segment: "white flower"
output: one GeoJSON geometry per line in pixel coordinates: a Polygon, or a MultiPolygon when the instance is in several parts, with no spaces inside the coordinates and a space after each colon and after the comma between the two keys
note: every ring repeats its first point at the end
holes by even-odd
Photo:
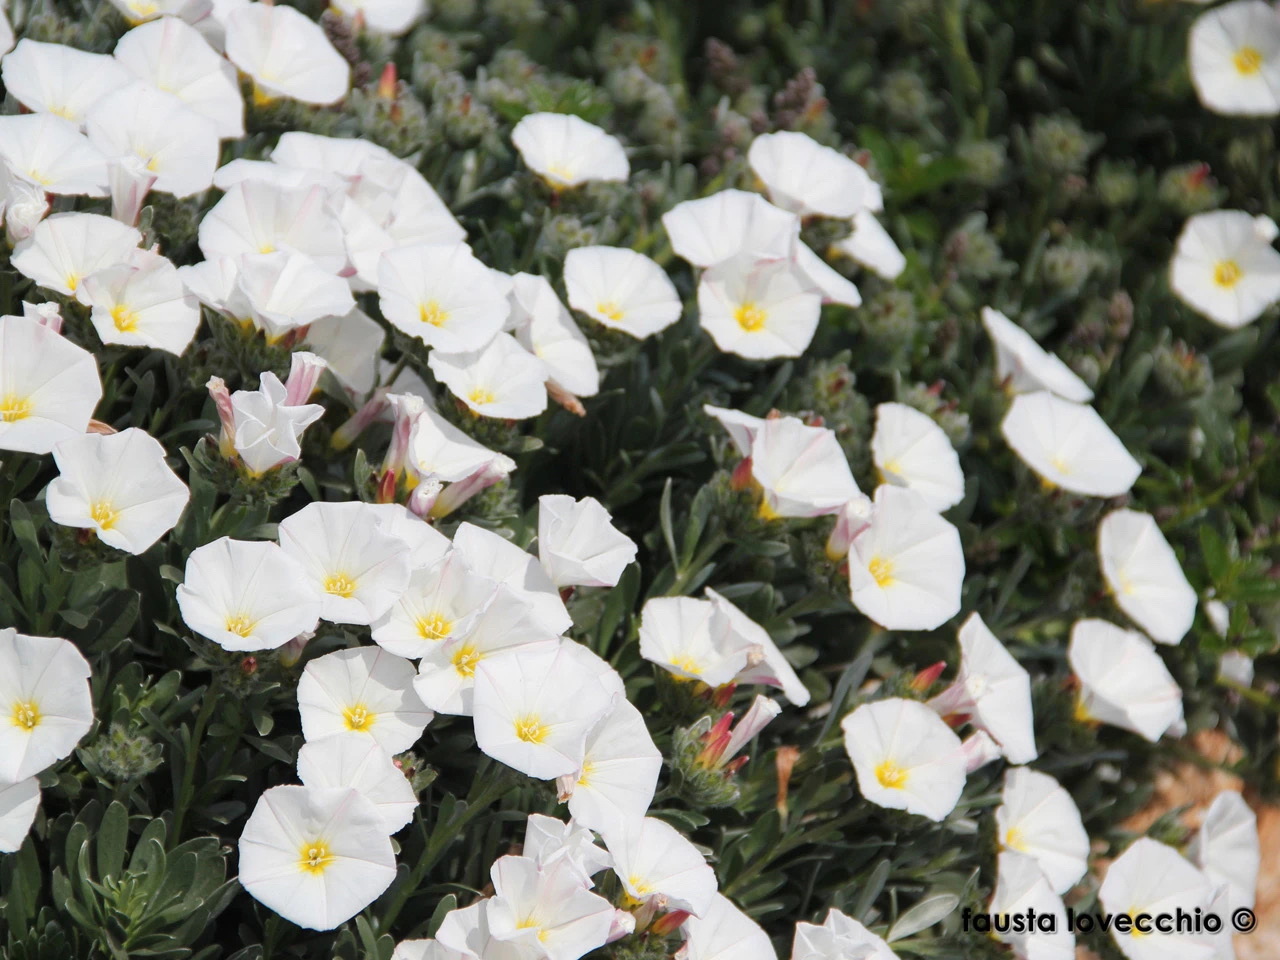
{"type": "Polygon", "coordinates": [[[1205,876],[1171,847],[1152,839],[1144,837],[1137,840],[1110,865],[1098,893],[1101,908],[1114,916],[1127,915],[1135,926],[1135,931],[1124,933],[1113,925],[1112,936],[1124,955],[1132,960],[1178,960],[1194,958],[1208,960],[1214,953],[1206,940],[1193,934],[1161,931],[1153,925],[1155,918],[1163,913],[1173,917],[1178,910],[1191,914],[1209,909],[1214,899],[1214,888],[1205,876]],[[1146,930],[1136,927],[1144,913],[1146,930]]]}
{"type": "Polygon", "coordinates": [[[703,408],[704,412],[718,421],[728,434],[735,448],[744,457],[750,456],[754,439],[766,420],[739,411],[707,404],[703,408]]]}
{"type": "Polygon", "coordinates": [[[1254,908],[1261,857],[1256,815],[1237,791],[1222,791],[1214,799],[1204,816],[1200,827],[1187,850],[1187,855],[1206,875],[1212,883],[1228,885],[1231,909],[1254,908]]]}
{"type": "Polygon", "coordinates": [[[112,202],[112,218],[134,227],[138,224],[143,206],[150,191],[158,178],[139,157],[132,153],[112,158],[108,162],[109,189],[112,202]]]}
{"type": "Polygon", "coordinates": [[[48,194],[106,197],[108,181],[106,159],[77,128],[76,124],[50,113],[0,116],[0,156],[14,174],[41,187],[48,194]]]}
{"type": "Polygon", "coordinates": [[[873,209],[879,205],[879,191],[865,169],[851,159],[801,133],[778,132],[756,136],[748,150],[748,161],[753,171],[763,182],[773,203],[802,217],[813,215],[851,219],[861,209],[873,209]]]}
{"type": "Polygon", "coordinates": [[[320,26],[293,7],[254,2],[234,11],[227,17],[225,45],[227,58],[254,81],[255,100],[267,100],[281,96],[316,105],[334,104],[346,96],[350,82],[350,69],[346,61],[331,44],[320,26]]]}
{"type": "Polygon", "coordinates": [[[281,547],[306,569],[308,578],[325,595],[320,617],[334,623],[370,624],[384,614],[403,593],[408,583],[409,569],[402,541],[381,529],[368,505],[357,501],[342,502],[313,502],[283,520],[278,527],[281,547]]]}
{"type": "Polygon", "coordinates": [[[865,615],[888,630],[934,630],[959,612],[965,567],[963,550],[957,529],[930,508],[918,494],[904,488],[882,485],[876,489],[870,525],[852,540],[848,556],[852,603],[865,615]]]}
{"type": "Polygon", "coordinates": [[[3,216],[6,238],[12,246],[29,239],[37,226],[43,221],[51,206],[50,197],[43,187],[13,172],[4,161],[0,159],[0,212],[3,216]]]}
{"type": "Polygon", "coordinates": [[[776,953],[766,932],[722,894],[717,893],[712,899],[710,906],[701,917],[691,916],[682,924],[681,929],[686,939],[680,951],[685,960],[776,960],[776,953]]]}
{"type": "Polygon", "coordinates": [[[1087,870],[1089,851],[1089,838],[1082,823],[1079,811],[1069,793],[1052,777],[1026,767],[1014,767],[1005,772],[1001,806],[995,812],[997,843],[1001,849],[1011,850],[1033,857],[1057,894],[1064,894],[1084,876],[1087,870]]]}
{"type": "Polygon", "coordinates": [[[23,635],[10,628],[0,630],[0,718],[0,785],[15,783],[39,773],[71,753],[93,724],[94,718],[89,682],[91,666],[74,644],[64,639],[23,635]]]}
{"type": "Polygon", "coordinates": [[[710,268],[744,253],[754,260],[789,260],[797,242],[799,220],[796,215],[773,205],[757,194],[729,188],[705,198],[681,202],[663,215],[662,220],[675,253],[696,267],[710,268]]]}
{"type": "Polygon", "coordinates": [[[1183,719],[1181,691],[1150,641],[1140,633],[1123,629],[1103,620],[1082,618],[1073,625],[1068,652],[1069,664],[1081,683],[1077,715],[1080,720],[1109,723],[1134,732],[1153,742],[1183,719]]]}
{"type": "Polygon", "coordinates": [[[189,490],[165,462],[165,450],[161,444],[139,428],[130,428],[111,435],[89,434],[61,441],[52,450],[60,475],[47,487],[46,502],[51,520],[62,525],[93,530],[102,542],[133,554],[143,553],[177,523],[189,499],[189,490]]]}
{"type": "Polygon", "coordinates": [[[194,337],[201,320],[199,303],[187,290],[171,261],[150,250],[132,250],[129,261],[105,268],[85,277],[77,292],[77,298],[92,308],[90,320],[103,343],[150,347],[181,356],[194,337]]]}
{"type": "Polygon", "coordinates": [[[469,635],[477,620],[494,597],[498,584],[473,572],[460,553],[451,550],[428,565],[413,570],[406,588],[391,608],[373,624],[372,635],[375,642],[393,654],[417,660],[445,641],[462,639],[469,635]]]}
{"type": "Polygon", "coordinates": [[[272,788],[263,793],[243,829],[239,842],[239,881],[250,895],[288,920],[306,929],[331,930],[352,917],[379,896],[397,876],[394,855],[381,812],[355,789],[287,785],[272,788]]]}
{"type": "Polygon", "coordinates": [[[721,350],[751,359],[769,359],[800,356],[811,342],[819,321],[822,298],[788,261],[760,260],[744,255],[722,262],[707,271],[698,284],[699,322],[721,350]]]}
{"type": "Polygon", "coordinates": [[[409,470],[420,479],[435,479],[445,483],[462,481],[490,467],[506,474],[516,466],[510,459],[485,447],[451,424],[433,410],[424,407],[412,421],[405,461],[409,470]]]}
{"type": "Polygon", "coordinates": [[[550,632],[556,635],[566,632],[573,624],[557,589],[533,556],[493,532],[469,523],[463,523],[454,531],[453,548],[459,550],[477,573],[509,586],[534,607],[539,619],[550,632]]]}
{"type": "Polygon", "coordinates": [[[398,504],[370,504],[369,511],[381,529],[400,540],[407,550],[406,560],[412,572],[430,565],[443,557],[452,548],[449,539],[430,524],[398,504]]]}
{"type": "Polygon", "coordinates": [[[0,782],[0,853],[16,853],[21,847],[33,823],[40,801],[40,792],[37,777],[32,776],[11,784],[0,782]]]}
{"type": "MultiPolygon", "coordinates": [[[[206,0],[109,0],[132,26],[160,17],[177,16],[191,23],[210,13],[210,3],[206,0]]],[[[218,6],[218,0],[214,0],[213,6],[218,6]]]]}
{"type": "Polygon", "coordinates": [[[762,488],[761,516],[770,519],[781,517],[811,517],[835,512],[859,493],[843,451],[834,433],[826,428],[808,426],[793,416],[765,419],[751,440],[751,477],[762,488]]]}
{"type": "Polygon", "coordinates": [[[273,253],[244,255],[240,258],[236,284],[254,326],[263,331],[268,342],[274,342],[291,331],[325,318],[345,316],[356,307],[349,286],[344,280],[320,268],[311,257],[295,252],[282,250],[273,253]]]}
{"type": "Polygon", "coordinates": [[[1066,400],[1046,391],[1017,395],[1001,425],[1001,432],[1015,453],[1047,484],[1080,494],[1099,497],[1114,497],[1128,492],[1141,472],[1141,466],[1092,407],[1066,400]]]}
{"type": "Polygon", "coordinates": [[[1047,390],[1066,400],[1085,404],[1093,399],[1093,391],[1057,356],[1044,350],[1029,333],[1002,313],[989,307],[983,307],[981,320],[996,350],[996,374],[999,381],[1007,383],[1008,389],[1015,393],[1026,393],[1047,390]]]}
{"type": "Polygon", "coordinates": [[[708,586],[704,591],[706,597],[727,620],[731,631],[729,642],[732,649],[745,649],[747,656],[746,665],[734,679],[739,684],[765,684],[780,688],[788,700],[798,706],[805,706],[810,700],[809,692],[781,651],[773,641],[767,630],[713,589],[708,586]]]}
{"type": "Polygon", "coordinates": [[[546,365],[549,384],[577,397],[595,396],[599,391],[599,371],[589,343],[547,280],[542,276],[520,273],[513,276],[512,309],[507,322],[522,346],[546,365]]]}
{"type": "Polygon", "coordinates": [[[644,339],[676,323],[680,318],[683,308],[678,292],[664,270],[650,258],[631,249],[605,246],[589,246],[570,249],[564,261],[564,278],[569,305],[607,327],[618,330],[638,339],[644,339]]]}
{"type": "Polygon", "coordinates": [[[412,748],[434,716],[421,702],[413,689],[414,668],[410,662],[372,645],[339,650],[309,661],[298,683],[297,694],[304,740],[311,741],[335,734],[354,731],[371,737],[390,755],[412,748]]]}
{"type": "Polygon", "coordinates": [[[337,0],[333,7],[349,19],[360,18],[368,30],[375,33],[397,36],[406,32],[426,12],[426,0],[337,0]]]}
{"type": "Polygon", "coordinates": [[[824,304],[834,303],[852,307],[859,307],[863,301],[857,286],[804,243],[798,241],[791,261],[794,270],[808,291],[818,294],[824,304]]]}
{"type": "Polygon", "coordinates": [[[1163,643],[1177,644],[1192,626],[1197,602],[1196,593],[1185,577],[1176,555],[1151,515],[1123,509],[1110,512],[1100,523],[1098,533],[1098,553],[1103,575],[1118,606],[1154,640],[1163,643]]]}
{"type": "Polygon", "coordinates": [[[743,639],[734,635],[730,620],[709,601],[686,597],[658,597],[647,600],[642,610],[639,634],[641,656],[683,680],[699,680],[713,687],[729,683],[747,666],[749,649],[743,639]]]}
{"type": "Polygon", "coordinates": [[[390,755],[372,738],[356,731],[341,732],[306,742],[300,747],[297,758],[298,777],[309,788],[349,788],[355,790],[372,803],[382,817],[386,834],[394,834],[410,822],[418,806],[418,799],[405,774],[395,763],[390,755]]]}
{"type": "Polygon", "coordinates": [[[476,743],[484,753],[537,779],[551,779],[580,770],[585,751],[585,738],[593,726],[611,708],[612,698],[600,680],[561,646],[540,645],[517,648],[501,656],[486,658],[475,667],[474,711],[476,743]]]}
{"type": "Polygon", "coordinates": [[[187,560],[183,583],[177,589],[177,599],[183,620],[194,631],[230,651],[252,651],[278,648],[301,634],[314,631],[319,619],[320,597],[308,584],[304,570],[274,543],[262,541],[240,541],[224,537],[192,550],[187,560]]]}
{"type": "Polygon", "coordinates": [[[530,814],[527,819],[521,856],[533,859],[543,871],[562,861],[567,862],[584,881],[584,886],[594,886],[591,877],[614,864],[609,852],[596,844],[594,835],[589,828],[573,820],[565,822],[555,818],[538,814],[530,814]]]}
{"type": "Polygon", "coordinates": [[[109,159],[135,155],[155,177],[153,189],[186,198],[211,187],[218,160],[219,142],[217,129],[211,120],[190,108],[174,95],[154,88],[142,81],[135,81],[126,86],[118,88],[97,101],[87,115],[86,126],[91,143],[109,159]]]}
{"type": "Polygon", "coordinates": [[[853,764],[861,792],[867,800],[890,809],[900,809],[940,822],[953,810],[963,790],[966,778],[964,757],[959,738],[936,713],[917,701],[894,698],[861,705],[842,720],[845,747],[853,764]]]}
{"type": "Polygon", "coordinates": [[[422,244],[395,248],[382,254],[377,273],[379,304],[386,319],[398,329],[441,351],[456,353],[482,349],[500,331],[510,309],[507,297],[510,287],[509,279],[492,271],[475,257],[467,245],[459,242],[446,245],[422,244]]]}
{"type": "Polygon", "coordinates": [[[309,348],[327,361],[330,370],[346,390],[358,397],[368,394],[377,383],[378,361],[386,335],[380,324],[356,307],[343,316],[322,317],[311,324],[304,339],[309,348]]]}
{"type": "MultiPolygon", "coordinates": [[[[308,255],[324,270],[338,274],[348,263],[341,228],[328,205],[326,191],[318,186],[291,189],[251,180],[234,185],[202,219],[198,231],[198,244],[206,259],[291,250],[308,255]]],[[[287,6],[274,9],[293,11],[287,6]]]]}
{"type": "MultiPolygon", "coordinates": [[[[532,858],[521,856],[504,856],[495,861],[490,871],[495,893],[487,908],[487,921],[490,933],[497,940],[525,943],[536,948],[538,954],[551,960],[575,960],[606,943],[613,923],[614,909],[609,901],[587,890],[571,864],[561,861],[542,871],[532,858]]],[[[486,951],[486,957],[495,955],[486,951]]]]}
{"type": "Polygon", "coordinates": [[[718,887],[715,872],[695,846],[675,828],[658,819],[646,817],[641,819],[630,819],[606,826],[601,831],[602,838],[614,861],[613,868],[628,896],[640,902],[656,901],[659,909],[685,911],[700,917],[709,910],[718,887]]]}
{"type": "Polygon", "coordinates": [[[997,864],[997,883],[987,911],[994,921],[1004,925],[1004,930],[995,927],[990,934],[1000,941],[1011,945],[1018,960],[1076,960],[1074,933],[1068,929],[1064,904],[1033,858],[1011,851],[1004,851],[999,854],[997,864]],[[1039,924],[1026,924],[1032,911],[1037,918],[1048,917],[1053,926],[1052,932],[1041,929],[1039,924]],[[1017,931],[1014,921],[1019,915],[1028,927],[1017,931]]]}
{"type": "Polygon", "coordinates": [[[473,955],[453,950],[434,939],[403,940],[396,945],[392,954],[391,960],[467,960],[473,955]]]}
{"type": "Polygon", "coordinates": [[[870,931],[860,923],[832,907],[821,926],[802,922],[796,923],[791,960],[898,960],[897,956],[882,939],[870,931]]]}
{"type": "MultiPolygon", "coordinates": [[[[469,907],[450,911],[443,919],[437,933],[438,942],[447,950],[454,951],[467,958],[485,958],[489,960],[541,960],[545,955],[538,945],[520,940],[497,939],[490,927],[490,913],[494,900],[490,898],[481,900],[469,907]]],[[[440,960],[454,960],[450,957],[440,960]]],[[[438,960],[433,956],[428,960],[438,960]]]]}
{"type": "Polygon", "coordinates": [[[428,364],[434,376],[476,415],[499,419],[517,420],[537,416],[547,408],[547,394],[545,386],[548,371],[542,362],[526,350],[509,334],[499,333],[482,348],[470,352],[448,353],[433,349],[428,358],[428,364]]]}
{"type": "Polygon", "coordinates": [[[259,476],[284,464],[298,459],[301,454],[299,440],[303,431],[324,414],[324,407],[316,404],[287,404],[287,388],[274,373],[267,371],[260,375],[260,388],[256,391],[239,390],[230,396],[234,414],[233,448],[252,475],[259,476]]]}
{"type": "Polygon", "coordinates": [[[906,487],[918,493],[932,509],[942,511],[959,503],[964,497],[964,477],[958,457],[945,432],[930,416],[910,406],[899,403],[882,403],[877,406],[875,429],[871,442],[873,460],[884,482],[906,487]]]}
{"type": "Polygon", "coordinates": [[[0,366],[0,449],[42,454],[50,452],[56,443],[83,433],[103,392],[94,356],[36,320],[26,317],[0,316],[0,354],[5,360],[0,366]]]}
{"type": "Polygon", "coordinates": [[[1233,210],[1218,210],[1195,215],[1188,219],[1177,241],[1169,276],[1170,287],[1184,302],[1219,326],[1234,330],[1251,323],[1280,298],[1280,255],[1271,245],[1276,236],[1276,224],[1267,217],[1256,218],[1247,213],[1233,210]]]}
{"type": "Polygon", "coordinates": [[[29,238],[16,246],[12,259],[13,266],[40,286],[68,296],[74,296],[84,278],[103,269],[128,261],[142,239],[140,233],[133,227],[99,214],[70,212],[55,214],[42,221],[29,238]]]}
{"type": "Polygon", "coordinates": [[[574,115],[549,113],[531,113],[522,118],[512,131],[512,142],[527,166],[554,189],[572,188],[589,181],[626,181],[630,172],[627,158],[620,142],[600,128],[574,115]]]}
{"type": "Polygon", "coordinates": [[[639,711],[625,699],[619,698],[613,710],[595,725],[587,735],[583,759],[577,772],[560,776],[557,783],[561,802],[566,801],[574,820],[596,830],[621,820],[643,817],[653,798],[663,760],[639,711]]]}
{"type": "Polygon", "coordinates": [[[1202,104],[1209,109],[1220,114],[1243,116],[1273,116],[1280,112],[1280,17],[1274,7],[1261,0],[1238,0],[1208,11],[1197,18],[1189,33],[1189,63],[1192,79],[1202,104]]]}
{"type": "Polygon", "coordinates": [[[853,215],[851,233],[835,245],[835,249],[890,282],[896,279],[906,267],[906,258],[871,210],[861,210],[853,215]]]}
{"type": "Polygon", "coordinates": [[[6,91],[30,111],[51,113],[82,126],[90,107],[108,93],[129,82],[129,73],[109,56],[83,51],[70,46],[24,39],[0,62],[0,75],[6,91]]]}
{"type": "Polygon", "coordinates": [[[638,548],[632,540],[613,526],[610,514],[596,499],[587,497],[577,501],[566,495],[545,495],[539,498],[538,529],[538,559],[556,587],[579,586],[611,587],[616,585],[626,567],[634,561],[638,548]]]}
{"type": "Polygon", "coordinates": [[[211,121],[218,137],[226,139],[239,138],[244,135],[244,105],[234,67],[214,50],[195,28],[178,18],[166,17],[136,27],[125,34],[115,46],[114,58],[130,74],[158,89],[174,95],[195,112],[211,121]]]}

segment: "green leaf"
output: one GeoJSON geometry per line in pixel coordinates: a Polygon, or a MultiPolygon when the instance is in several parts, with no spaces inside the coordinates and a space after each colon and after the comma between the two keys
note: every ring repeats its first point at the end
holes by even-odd
{"type": "Polygon", "coordinates": [[[457,908],[457,896],[451,893],[441,898],[427,925],[427,938],[434,938],[440,927],[446,915],[457,908]]]}
{"type": "Polygon", "coordinates": [[[891,943],[911,936],[936,924],[952,913],[959,904],[959,897],[953,894],[942,894],[922,901],[901,915],[885,937],[886,941],[891,943]]]}
{"type": "Polygon", "coordinates": [[[102,819],[95,842],[98,880],[119,876],[124,864],[128,838],[128,812],[125,806],[118,801],[113,801],[107,808],[102,819]]]}

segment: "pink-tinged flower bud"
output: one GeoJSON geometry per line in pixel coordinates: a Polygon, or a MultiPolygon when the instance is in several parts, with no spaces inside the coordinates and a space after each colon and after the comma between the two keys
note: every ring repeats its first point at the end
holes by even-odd
{"type": "Polygon", "coordinates": [[[384,389],[375,390],[367,402],[340,427],[331,435],[330,446],[335,450],[342,450],[349,446],[367,427],[378,419],[388,407],[387,395],[384,389]]]}
{"type": "Polygon", "coordinates": [[[376,89],[377,97],[388,100],[395,100],[397,96],[397,71],[394,62],[388,62],[381,73],[376,89]]]}
{"type": "Polygon", "coordinates": [[[61,332],[63,321],[58,303],[51,301],[39,304],[33,304],[23,301],[23,317],[33,319],[57,333],[61,332]]]}
{"type": "Polygon", "coordinates": [[[390,473],[398,480],[404,470],[413,426],[426,408],[425,402],[420,396],[405,394],[388,394],[386,399],[391,408],[393,419],[392,437],[383,464],[383,473],[390,473]]]}
{"type": "Polygon", "coordinates": [[[50,208],[49,198],[43,188],[11,174],[6,174],[7,184],[7,201],[3,212],[7,238],[12,246],[29,238],[38,224],[43,220],[50,208]]]}
{"type": "Polygon", "coordinates": [[[732,758],[741,750],[775,718],[780,714],[781,708],[774,700],[758,695],[747,713],[734,728],[725,750],[725,757],[732,758]]]}
{"type": "Polygon", "coordinates": [[[961,743],[966,763],[966,772],[971,773],[983,766],[1000,758],[1002,754],[1000,747],[985,731],[977,731],[961,743]]]}
{"type": "Polygon", "coordinates": [[[731,711],[721,716],[707,733],[702,736],[704,746],[698,756],[698,761],[701,765],[709,768],[718,767],[729,743],[731,726],[734,716],[731,711]]]}
{"type": "Polygon", "coordinates": [[[869,527],[872,513],[872,501],[864,495],[860,494],[845,504],[837,515],[836,525],[829,537],[826,546],[826,553],[829,559],[835,562],[843,561],[847,556],[852,542],[861,533],[869,527]]]}
{"type": "Polygon", "coordinates": [[[393,471],[383,471],[379,478],[375,495],[375,502],[381,504],[396,503],[397,478],[393,471]]]}
{"type": "Polygon", "coordinates": [[[224,457],[231,458],[236,456],[234,444],[235,428],[234,410],[229,392],[223,379],[214,375],[208,380],[206,387],[216,406],[221,426],[219,441],[219,450],[224,457]]]}
{"type": "Polygon", "coordinates": [[[510,461],[505,458],[492,460],[478,471],[462,480],[449,484],[435,501],[430,514],[431,518],[438,519],[447,516],[468,500],[506,477],[510,470],[510,461]]]}
{"type": "Polygon", "coordinates": [[[628,912],[620,909],[615,909],[608,937],[606,943],[611,943],[630,935],[636,930],[636,918],[628,912]]]}
{"type": "Polygon", "coordinates": [[[108,161],[108,177],[112,201],[112,217],[131,226],[136,226],[147,195],[157,179],[157,175],[148,169],[141,159],[135,155],[131,154],[108,161]]]}
{"type": "Polygon", "coordinates": [[[297,663],[306,646],[317,634],[313,631],[306,631],[289,641],[279,648],[278,657],[281,664],[286,667],[291,667],[297,663]]]}
{"type": "Polygon", "coordinates": [[[313,353],[301,351],[291,354],[291,366],[286,385],[285,405],[296,406],[307,403],[314,391],[323,372],[328,366],[327,361],[313,353]]]}
{"type": "Polygon", "coordinates": [[[743,458],[735,467],[731,475],[730,485],[733,490],[738,491],[748,489],[752,481],[752,461],[750,456],[743,458]]]}
{"type": "Polygon", "coordinates": [[[688,911],[677,910],[670,912],[655,920],[649,929],[651,933],[660,936],[667,936],[676,931],[691,915],[688,911]]]}
{"type": "Polygon", "coordinates": [[[946,660],[941,660],[918,672],[911,682],[911,689],[920,692],[926,692],[937,681],[946,667],[946,660]]]}
{"type": "Polygon", "coordinates": [[[444,485],[433,477],[419,481],[410,494],[406,507],[417,516],[425,520],[432,518],[435,505],[444,485]]]}

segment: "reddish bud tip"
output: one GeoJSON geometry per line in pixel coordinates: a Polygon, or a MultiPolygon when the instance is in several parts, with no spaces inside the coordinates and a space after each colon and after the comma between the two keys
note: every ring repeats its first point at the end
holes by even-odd
{"type": "Polygon", "coordinates": [[[377,95],[381,98],[389,100],[396,100],[397,86],[397,71],[394,63],[388,62],[384,67],[377,85],[377,95]]]}

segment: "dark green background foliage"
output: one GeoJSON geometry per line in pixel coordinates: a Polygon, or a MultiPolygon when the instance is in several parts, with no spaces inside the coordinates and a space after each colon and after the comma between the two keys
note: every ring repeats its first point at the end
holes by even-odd
{"type": "MultiPolygon", "coordinates": [[[[1220,726],[1245,748],[1237,771],[1263,795],[1275,792],[1280,455],[1277,312],[1234,334],[1217,329],[1172,298],[1165,277],[1173,240],[1188,213],[1223,205],[1280,218],[1273,123],[1218,118],[1198,106],[1185,67],[1186,26],[1201,8],[1172,2],[989,0],[563,3],[552,0],[437,0],[429,20],[399,42],[351,36],[325,17],[361,84],[340,109],[278,104],[250,111],[250,136],[223,156],[263,157],[282,128],[367,137],[414,158],[466,227],[478,255],[497,269],[558,275],[565,250],[589,242],[636,247],[666,267],[691,306],[679,324],[643,345],[596,337],[608,379],[583,420],[559,410],[481,438],[516,454],[520,469],[443,525],[466,518],[532,538],[539,493],[597,496],[641,547],[640,561],[613,591],[582,591],[572,603],[576,636],[616,664],[668,758],[673,728],[699,716],[675,710],[636,650],[637,617],[644,598],[716,587],[770,628],[815,695],[808,709],[787,708],[756,745],[734,805],[708,810],[686,800],[667,773],[654,809],[707,848],[723,887],[789,951],[792,923],[836,906],[882,931],[896,923],[900,955],[947,958],[998,956],[1002,947],[958,930],[958,915],[910,937],[956,901],[977,908],[995,880],[990,812],[999,801],[999,764],[975,773],[955,814],[940,826],[861,802],[837,727],[871,678],[902,691],[917,669],[957,654],[953,625],[932,634],[883,633],[851,609],[843,580],[822,555],[830,520],[762,522],[727,482],[734,458],[703,402],[818,417],[839,434],[862,487],[874,487],[868,447],[874,404],[896,398],[933,412],[961,452],[968,494],[952,513],[966,548],[965,612],[976,610],[1033,672],[1040,768],[1067,785],[1103,855],[1129,839],[1118,824],[1147,801],[1155,769],[1191,755],[1184,745],[1073,725],[1064,645],[1076,617],[1120,617],[1103,590],[1094,550],[1095,522],[1110,504],[1045,491],[1004,445],[997,428],[1006,405],[977,313],[987,303],[1011,313],[1097,388],[1096,407],[1145,466],[1129,500],[1156,516],[1202,598],[1212,589],[1234,609],[1227,639],[1218,639],[1201,613],[1182,646],[1160,651],[1184,689],[1191,730],[1220,726]],[[744,149],[754,131],[799,129],[861,158],[886,186],[886,224],[910,260],[896,285],[858,275],[867,304],[857,310],[829,306],[811,350],[797,362],[750,364],[718,353],[696,324],[691,270],[673,256],[658,217],[675,202],[751,182],[744,149]],[[575,112],[620,135],[632,151],[632,181],[552,196],[513,158],[509,127],[531,109],[575,112]],[[1252,691],[1216,680],[1223,649],[1261,655],[1252,691]],[[777,747],[799,747],[785,815],[778,810],[777,747]],[[389,59],[403,83],[394,103],[373,87],[389,59]]],[[[437,718],[418,747],[421,814],[399,837],[400,879],[359,918],[331,935],[300,931],[259,906],[236,886],[234,846],[247,812],[266,787],[290,781],[300,734],[294,694],[300,665],[223,654],[185,629],[172,596],[188,551],[218,536],[260,537],[309,499],[360,496],[385,448],[385,427],[336,456],[326,442],[348,411],[335,387],[324,422],[308,431],[302,467],[272,490],[231,490],[196,457],[173,461],[193,490],[192,504],[175,532],[141,558],[90,549],[47,521],[38,494],[53,474],[51,459],[7,454],[0,470],[0,624],[73,639],[92,661],[98,723],[74,756],[42,775],[43,809],[22,853],[0,858],[0,957],[27,960],[98,956],[388,958],[394,940],[430,934],[445,910],[484,889],[490,863],[519,840],[526,812],[556,810],[553,787],[504,773],[475,749],[468,720],[437,718]]],[[[282,350],[239,343],[211,319],[184,357],[97,345],[82,310],[67,305],[68,333],[97,351],[107,392],[96,416],[118,428],[142,426],[176,454],[217,428],[202,382],[216,372],[235,390],[288,363],[282,350]]],[[[107,51],[125,26],[105,4],[42,3],[22,34],[107,51]]],[[[157,197],[143,223],[176,263],[195,261],[194,225],[217,195],[189,202],[157,197]]],[[[4,313],[37,296],[7,264],[0,277],[4,313]]],[[[365,639],[327,624],[306,657],[365,639]]],[[[825,249],[830,224],[805,237],[825,249]]],[[[1088,880],[1076,906],[1093,905],[1088,880]]]]}

